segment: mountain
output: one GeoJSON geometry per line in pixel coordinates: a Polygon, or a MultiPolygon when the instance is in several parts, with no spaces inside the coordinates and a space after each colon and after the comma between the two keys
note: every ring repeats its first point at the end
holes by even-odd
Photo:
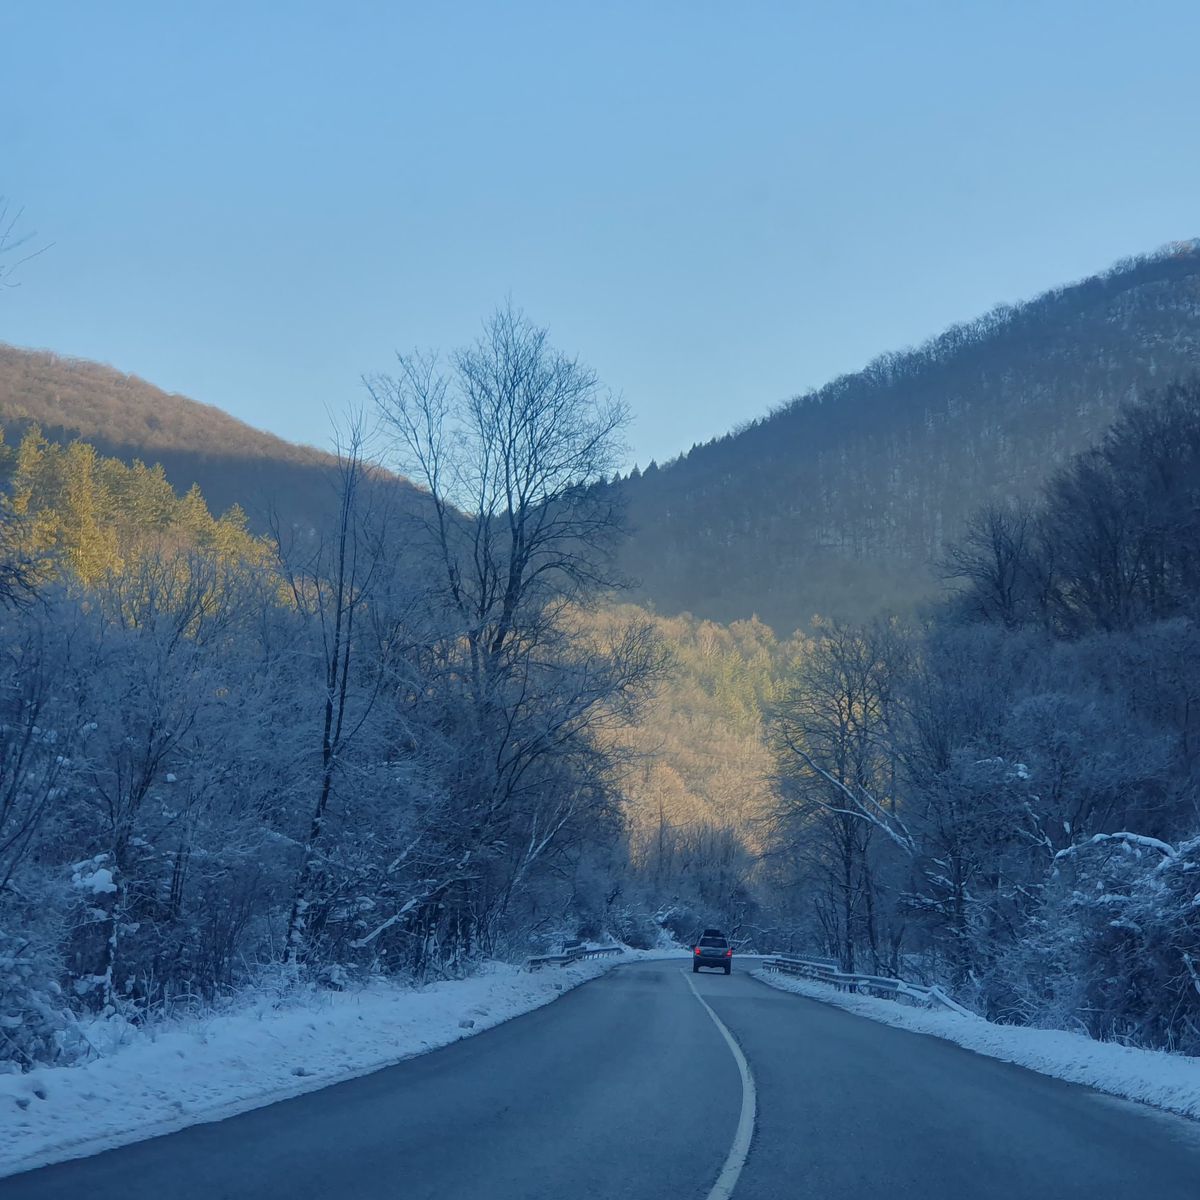
{"type": "Polygon", "coordinates": [[[273,511],[283,515],[291,524],[310,527],[318,523],[330,502],[334,456],[315,448],[294,444],[245,424],[217,408],[160,389],[139,378],[93,362],[0,344],[0,420],[11,442],[34,422],[52,442],[82,439],[110,457],[161,464],[176,491],[182,493],[197,482],[214,513],[221,513],[236,503],[246,511],[253,529],[264,530],[273,511]]]}
{"type": "Polygon", "coordinates": [[[856,374],[844,376],[740,430],[621,482],[634,532],[625,552],[624,568],[640,584],[634,596],[666,614],[684,611],[722,623],[757,615],[784,635],[819,614],[851,619],[917,606],[937,591],[936,560],[972,510],[990,500],[1033,496],[1054,468],[1099,437],[1123,402],[1200,368],[1200,243],[1193,241],[1119,264],[1106,273],[952,328],[917,349],[884,355],[856,374]]]}
{"type": "MultiPolygon", "coordinates": [[[[763,419],[620,482],[634,532],[623,553],[624,572],[639,583],[631,597],[665,615],[685,613],[725,623],[758,616],[784,637],[819,614],[847,619],[918,607],[938,591],[936,561],[971,511],[989,500],[1034,497],[1052,470],[1100,436],[1123,402],[1200,369],[1200,242],[1188,242],[1118,265],[1105,273],[952,328],[917,349],[883,355],[865,368],[788,403],[763,419]]],[[[178,492],[198,482],[214,513],[239,503],[259,530],[274,509],[298,525],[314,525],[329,503],[331,455],[251,428],[220,411],[94,363],[0,345],[0,421],[12,437],[35,420],[51,439],[83,438],[111,456],[161,463],[178,492]]]]}

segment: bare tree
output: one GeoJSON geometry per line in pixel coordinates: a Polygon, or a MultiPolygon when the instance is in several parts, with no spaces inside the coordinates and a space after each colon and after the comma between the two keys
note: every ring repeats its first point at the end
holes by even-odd
{"type": "MultiPolygon", "coordinates": [[[[373,713],[384,678],[381,661],[368,671],[362,661],[372,634],[380,633],[379,625],[367,619],[367,611],[384,573],[386,561],[386,523],[373,508],[365,459],[363,423],[355,420],[337,450],[337,507],[332,533],[311,542],[285,538],[277,522],[275,532],[279,568],[297,613],[311,632],[321,668],[319,756],[315,793],[304,838],[287,927],[287,960],[292,964],[304,958],[308,916],[330,802],[346,751],[373,713]]],[[[386,659],[387,645],[370,647],[386,659]]]]}
{"type": "Polygon", "coordinates": [[[36,230],[22,233],[19,228],[23,215],[23,209],[15,209],[7,198],[0,196],[0,288],[18,286],[13,276],[22,265],[49,249],[49,244],[33,248],[36,237],[36,230]]]}
{"type": "Polygon", "coordinates": [[[464,624],[479,682],[501,661],[513,637],[530,635],[530,627],[590,590],[616,582],[608,553],[621,529],[621,516],[614,493],[602,484],[620,463],[624,448],[619,436],[629,417],[625,405],[605,392],[591,368],[549,346],[547,334],[509,306],[496,311],[475,346],[457,351],[445,365],[433,354],[398,355],[398,373],[366,381],[392,442],[398,466],[427,489],[431,511],[426,520],[450,603],[464,624]]]}
{"type": "Polygon", "coordinates": [[[23,543],[24,519],[11,511],[4,497],[0,497],[0,608],[26,608],[36,601],[38,587],[43,573],[40,565],[27,551],[23,543]]]}
{"type": "Polygon", "coordinates": [[[780,771],[780,830],[801,850],[824,879],[825,895],[820,902],[827,938],[847,970],[854,970],[857,945],[866,942],[878,968],[881,958],[872,836],[878,830],[911,854],[912,840],[894,806],[894,761],[886,745],[894,679],[885,652],[888,632],[825,624],[803,648],[790,691],[777,710],[774,733],[780,771]]]}
{"type": "Polygon", "coordinates": [[[2,627],[3,653],[0,657],[0,894],[9,885],[17,869],[29,851],[48,808],[60,796],[75,767],[71,757],[79,723],[68,680],[69,632],[40,612],[29,616],[16,628],[2,627]]]}
{"type": "Polygon", "coordinates": [[[965,585],[961,601],[973,618],[994,621],[1010,629],[1032,620],[1040,608],[1044,609],[1043,565],[1039,553],[1037,516],[1030,505],[1020,504],[1012,506],[989,505],[970,516],[962,537],[947,550],[941,565],[943,578],[965,585]]]}
{"type": "MultiPolygon", "coordinates": [[[[22,546],[22,520],[12,509],[5,498],[0,498],[0,606],[17,607],[27,605],[34,597],[39,572],[37,566],[22,546]]],[[[5,197],[0,196],[0,289],[17,286],[13,276],[19,267],[49,247],[30,249],[36,234],[32,232],[21,234],[18,228],[22,215],[21,209],[14,211],[5,197]]]]}
{"type": "Polygon", "coordinates": [[[636,702],[662,665],[656,637],[649,628],[627,628],[603,647],[585,645],[568,629],[567,610],[617,582],[610,556],[623,527],[615,492],[605,484],[624,454],[620,436],[628,411],[580,361],[550,347],[547,334],[509,306],[496,311],[477,342],[442,361],[434,354],[400,355],[397,374],[367,380],[399,466],[427,490],[428,501],[420,520],[438,581],[432,597],[443,623],[435,670],[460,741],[472,749],[454,779],[463,814],[457,825],[466,841],[445,846],[449,861],[473,853],[478,872],[451,896],[439,897],[440,912],[455,911],[459,939],[486,936],[539,861],[585,830],[585,814],[598,814],[613,803],[597,731],[636,702]]]}

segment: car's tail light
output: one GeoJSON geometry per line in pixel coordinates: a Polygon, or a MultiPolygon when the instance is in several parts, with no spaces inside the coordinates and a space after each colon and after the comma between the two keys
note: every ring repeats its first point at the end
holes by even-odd
{"type": "Polygon", "coordinates": [[[698,945],[694,950],[694,954],[697,956],[701,956],[701,949],[698,945]]]}
{"type": "Polygon", "coordinates": [[[732,948],[728,948],[726,952],[726,957],[731,957],[732,955],[732,948]]]}

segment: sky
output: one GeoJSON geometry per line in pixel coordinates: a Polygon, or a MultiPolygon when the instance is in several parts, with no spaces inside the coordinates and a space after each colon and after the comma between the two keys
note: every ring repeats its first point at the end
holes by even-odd
{"type": "Polygon", "coordinates": [[[203,3],[38,3],[5,6],[0,74],[0,194],[23,209],[22,226],[46,252],[21,267],[18,287],[0,293],[0,340],[104,361],[292,439],[326,445],[332,415],[362,401],[361,374],[387,370],[395,351],[472,341],[489,312],[509,297],[563,349],[580,355],[634,411],[628,463],[666,460],[886,351],[918,343],[949,325],[1200,231],[1200,106],[1196,92],[1200,5],[1188,2],[726,3],[203,3]]]}

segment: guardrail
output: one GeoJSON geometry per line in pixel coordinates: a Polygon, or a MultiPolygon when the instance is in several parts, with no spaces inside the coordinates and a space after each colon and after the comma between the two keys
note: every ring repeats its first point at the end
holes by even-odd
{"type": "Polygon", "coordinates": [[[532,956],[526,960],[526,968],[532,971],[547,965],[566,966],[578,961],[603,957],[621,952],[622,947],[615,945],[603,947],[589,947],[583,943],[567,943],[559,954],[532,956]]]}
{"type": "Polygon", "coordinates": [[[764,957],[763,965],[765,970],[800,976],[847,990],[855,990],[892,997],[903,996],[916,1002],[933,1007],[941,1007],[965,1016],[975,1015],[951,998],[939,987],[913,984],[902,980],[871,975],[841,972],[830,960],[807,959],[788,956],[764,957]]]}

